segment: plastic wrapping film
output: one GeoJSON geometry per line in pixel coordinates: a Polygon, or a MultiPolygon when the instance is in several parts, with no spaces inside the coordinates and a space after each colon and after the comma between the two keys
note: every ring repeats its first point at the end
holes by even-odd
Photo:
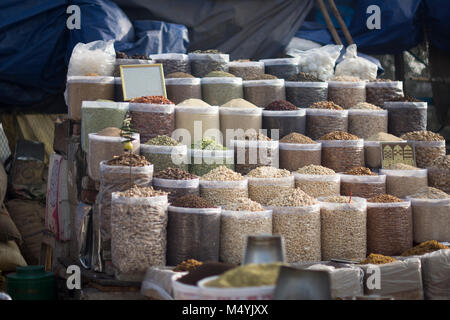
{"type": "Polygon", "coordinates": [[[221,208],[186,208],[169,206],[168,214],[169,218],[167,228],[167,264],[175,266],[184,261],[190,259],[194,259],[200,261],[218,261],[219,257],[220,227],[221,217],[220,219],[221,208]]]}
{"type": "Polygon", "coordinates": [[[377,203],[367,202],[367,249],[368,253],[374,253],[389,256],[394,256],[399,255],[413,246],[413,220],[410,201],[403,202],[383,203],[377,203]]]}
{"type": "Polygon", "coordinates": [[[341,299],[351,297],[359,296],[363,295],[363,271],[359,268],[349,264],[334,266],[330,262],[324,261],[319,261],[317,262],[297,262],[292,264],[295,267],[305,268],[309,270],[320,270],[327,271],[330,276],[331,295],[333,299],[341,299]]]}
{"type": "Polygon", "coordinates": [[[184,180],[167,179],[153,178],[152,183],[154,188],[158,190],[163,190],[161,191],[169,192],[168,199],[169,203],[173,202],[177,199],[183,196],[188,195],[199,195],[199,178],[194,179],[184,180]]]}
{"type": "Polygon", "coordinates": [[[242,259],[245,247],[245,240],[247,235],[272,234],[272,211],[270,210],[253,212],[247,211],[234,211],[222,210],[221,215],[220,242],[220,260],[225,263],[240,264],[242,259]]]}
{"type": "Polygon", "coordinates": [[[316,102],[323,101],[327,100],[328,96],[328,82],[295,82],[285,81],[286,100],[290,102],[299,108],[306,108],[316,102]]]}
{"type": "Polygon", "coordinates": [[[141,294],[145,296],[153,299],[162,300],[173,300],[172,281],[180,278],[189,272],[174,272],[171,267],[151,267],[148,268],[141,286],[141,294]]]}
{"type": "Polygon", "coordinates": [[[306,111],[306,135],[312,139],[315,140],[328,133],[335,131],[342,131],[347,132],[348,128],[348,110],[337,110],[315,109],[308,108],[306,111]]]}
{"type": "Polygon", "coordinates": [[[234,181],[218,181],[200,180],[200,195],[212,204],[216,206],[220,206],[222,207],[232,202],[237,198],[241,197],[248,198],[248,182],[247,178],[242,180],[234,181]]]}
{"type": "Polygon", "coordinates": [[[375,265],[371,264],[365,265],[358,265],[364,272],[364,291],[365,295],[369,295],[390,296],[397,300],[423,300],[424,296],[423,292],[421,260],[414,257],[403,261],[396,261],[391,263],[380,265],[375,265]],[[377,282],[371,280],[376,278],[377,272],[380,277],[379,287],[377,288],[377,282]],[[369,268],[371,269],[369,274],[369,268]]]}
{"type": "Polygon", "coordinates": [[[295,187],[299,188],[314,198],[332,196],[336,196],[340,195],[340,175],[336,174],[332,175],[322,175],[300,174],[294,172],[295,182],[295,187]]]}
{"type": "Polygon", "coordinates": [[[283,236],[287,262],[310,261],[320,261],[321,255],[320,204],[301,207],[266,207],[272,210],[272,214],[273,234],[278,234],[283,236]]]}
{"type": "Polygon", "coordinates": [[[248,191],[250,199],[259,203],[263,205],[268,205],[268,202],[278,196],[280,192],[293,190],[295,186],[295,179],[292,175],[287,177],[273,178],[256,178],[248,177],[248,191]]]}
{"type": "Polygon", "coordinates": [[[145,197],[140,198],[136,197],[123,197],[115,193],[112,196],[111,239],[111,254],[112,262],[116,272],[116,276],[121,280],[130,279],[141,281],[148,267],[155,266],[166,266],[166,255],[167,235],[166,231],[168,216],[167,209],[168,205],[167,196],[145,197]]]}

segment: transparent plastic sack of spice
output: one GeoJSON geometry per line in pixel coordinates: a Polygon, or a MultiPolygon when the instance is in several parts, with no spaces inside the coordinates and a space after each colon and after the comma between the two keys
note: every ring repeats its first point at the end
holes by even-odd
{"type": "Polygon", "coordinates": [[[349,109],[359,103],[366,101],[366,97],[365,82],[363,81],[356,82],[344,81],[328,81],[328,100],[333,102],[345,109],[349,109]]]}
{"type": "Polygon", "coordinates": [[[316,102],[326,101],[328,97],[328,82],[303,82],[285,81],[286,100],[290,102],[299,108],[306,108],[316,102]]]}
{"type": "Polygon", "coordinates": [[[248,182],[249,198],[263,205],[268,205],[269,202],[280,194],[280,192],[287,191],[292,191],[295,186],[295,178],[291,174],[291,176],[276,178],[260,178],[248,177],[248,182]]]}
{"type": "Polygon", "coordinates": [[[348,196],[352,195],[353,196],[365,198],[371,198],[376,196],[381,195],[386,193],[386,176],[381,174],[372,176],[368,175],[364,176],[341,174],[341,195],[348,196]]]}
{"type": "Polygon", "coordinates": [[[248,182],[247,178],[242,180],[232,181],[218,181],[200,180],[200,195],[212,204],[214,205],[223,207],[232,202],[237,198],[243,197],[248,199],[248,182]]]}
{"type": "Polygon", "coordinates": [[[188,165],[189,161],[187,153],[187,145],[168,146],[156,145],[140,144],[140,154],[145,157],[148,161],[154,165],[154,172],[158,172],[170,167],[175,168],[179,168],[183,170],[188,170],[188,165]]]}
{"type": "Polygon", "coordinates": [[[278,58],[274,59],[263,59],[259,62],[263,62],[265,67],[265,73],[273,75],[280,79],[285,79],[291,76],[298,74],[300,70],[299,66],[299,62],[298,58],[278,58]]]}
{"type": "Polygon", "coordinates": [[[306,144],[288,143],[283,143],[279,142],[279,152],[280,154],[279,159],[281,169],[285,169],[291,171],[295,171],[298,169],[311,164],[317,165],[321,165],[321,143],[306,144]]]}
{"type": "Polygon", "coordinates": [[[366,83],[366,101],[369,103],[374,104],[380,107],[384,107],[384,102],[391,101],[400,98],[404,96],[403,87],[403,81],[378,81],[376,82],[370,82],[366,83]]]}
{"type": "Polygon", "coordinates": [[[111,242],[111,256],[116,275],[121,280],[132,280],[142,281],[148,268],[152,266],[166,266],[166,247],[167,243],[166,232],[168,217],[168,203],[167,196],[145,197],[125,197],[113,192],[112,197],[112,205],[111,228],[112,233],[111,242]]]}
{"type": "Polygon", "coordinates": [[[246,235],[252,235],[265,234],[272,235],[272,211],[270,210],[252,212],[250,211],[236,211],[222,210],[221,215],[220,244],[220,261],[227,263],[240,264],[244,254],[246,235]]]}
{"type": "Polygon", "coordinates": [[[169,219],[167,229],[167,264],[175,266],[184,261],[190,259],[194,259],[200,261],[219,261],[220,222],[221,208],[187,208],[170,206],[168,211],[169,219]]]}
{"type": "Polygon", "coordinates": [[[274,207],[270,206],[265,208],[272,210],[272,214],[273,234],[278,234],[284,237],[284,243],[286,254],[286,259],[288,263],[304,261],[320,261],[321,257],[321,242],[320,219],[320,205],[316,204],[300,207],[282,207],[278,206],[274,207]]]}
{"type": "Polygon", "coordinates": [[[375,80],[377,75],[377,71],[378,69],[377,65],[373,63],[366,59],[357,56],[357,48],[356,44],[352,44],[347,47],[346,52],[343,56],[343,60],[336,66],[335,75],[338,76],[352,76],[357,77],[363,80],[375,80]]]}
{"type": "Polygon", "coordinates": [[[244,97],[243,86],[242,78],[232,77],[207,77],[201,79],[202,91],[202,99],[206,102],[211,105],[222,105],[233,99],[242,98],[244,97]]]}
{"type": "Polygon", "coordinates": [[[400,170],[384,169],[380,169],[379,172],[380,175],[386,175],[386,192],[399,198],[405,198],[406,196],[414,194],[418,192],[423,188],[428,186],[427,169],[411,170],[400,170]]]}
{"type": "Polygon", "coordinates": [[[284,79],[271,79],[267,80],[247,80],[243,82],[244,94],[244,99],[254,104],[259,107],[264,108],[270,103],[277,100],[286,100],[285,89],[285,83],[284,79]]]}
{"type": "Polygon", "coordinates": [[[321,80],[326,81],[333,77],[334,73],[334,69],[336,61],[339,57],[341,51],[343,47],[342,45],[327,45],[325,46],[304,51],[296,49],[288,49],[286,53],[291,56],[295,57],[299,57],[299,64],[301,72],[309,73],[315,76],[321,80]]]}
{"type": "Polygon", "coordinates": [[[100,76],[112,76],[115,68],[116,53],[114,47],[114,40],[105,41],[103,40],[98,40],[87,43],[78,43],[73,49],[69,63],[67,75],[70,76],[85,76],[90,73],[94,73],[100,76]]]}
{"type": "Polygon", "coordinates": [[[260,75],[264,74],[265,69],[264,67],[264,63],[259,61],[253,61],[243,62],[237,61],[233,61],[228,64],[229,69],[229,73],[230,73],[245,80],[249,77],[252,76],[260,75]]]}
{"type": "Polygon", "coordinates": [[[428,106],[427,102],[385,102],[383,108],[388,110],[388,123],[389,133],[390,133],[396,136],[400,136],[406,133],[414,131],[422,131],[427,129],[427,110],[428,106]]]}
{"type": "Polygon", "coordinates": [[[188,149],[188,156],[191,162],[189,166],[190,172],[198,176],[202,176],[215,168],[221,166],[225,166],[230,169],[234,170],[234,150],[210,150],[192,149],[188,149]]]}
{"type": "Polygon", "coordinates": [[[315,198],[322,197],[332,196],[336,196],[340,195],[340,174],[326,175],[302,174],[294,172],[295,182],[295,187],[299,188],[309,195],[315,198]]]}
{"type": "Polygon", "coordinates": [[[306,108],[306,135],[312,139],[315,140],[328,133],[335,131],[341,131],[348,132],[348,110],[332,110],[316,109],[306,108]]]}
{"type": "Polygon", "coordinates": [[[171,136],[175,128],[175,105],[171,104],[157,104],[135,103],[129,103],[129,113],[131,117],[131,125],[134,130],[138,131],[141,137],[141,140],[145,142],[159,135],[164,135],[171,136]]]}
{"type": "Polygon", "coordinates": [[[233,146],[236,171],[242,174],[246,174],[253,169],[260,166],[271,166],[277,168],[279,167],[279,142],[277,141],[241,140],[231,140],[230,143],[233,146]]]}
{"type": "Polygon", "coordinates": [[[332,169],[336,172],[343,172],[358,167],[363,167],[365,163],[364,158],[364,139],[360,139],[356,140],[317,140],[322,143],[322,166],[332,169]]]}
{"type": "Polygon", "coordinates": [[[188,195],[199,195],[199,178],[193,179],[183,180],[169,179],[153,178],[152,183],[154,188],[158,190],[163,190],[161,191],[169,192],[168,198],[170,203],[174,202],[177,199],[183,196],[188,195]]]}
{"type": "Polygon", "coordinates": [[[150,57],[155,63],[159,63],[163,64],[164,74],[165,75],[177,72],[182,72],[190,74],[191,72],[190,63],[188,55],[184,54],[176,53],[166,53],[160,54],[150,55],[150,57]]]}
{"type": "Polygon", "coordinates": [[[190,62],[191,70],[193,76],[202,78],[206,76],[209,72],[214,71],[221,71],[228,72],[229,54],[218,54],[196,53],[189,53],[188,55],[190,62]]]}
{"type": "Polygon", "coordinates": [[[166,78],[165,81],[168,99],[172,101],[176,104],[178,104],[188,99],[202,99],[201,78],[166,78]]]}
{"type": "Polygon", "coordinates": [[[408,142],[414,145],[416,161],[416,166],[420,168],[425,168],[430,167],[435,159],[441,156],[446,156],[446,140],[436,141],[417,141],[409,140],[408,142]]]}
{"type": "Polygon", "coordinates": [[[371,110],[349,109],[348,112],[348,132],[357,136],[361,138],[366,139],[380,132],[388,133],[388,110],[371,110]]]}

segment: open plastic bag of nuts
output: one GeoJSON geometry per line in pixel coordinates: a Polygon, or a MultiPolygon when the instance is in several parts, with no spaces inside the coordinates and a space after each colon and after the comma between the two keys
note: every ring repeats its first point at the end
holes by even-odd
{"type": "Polygon", "coordinates": [[[380,169],[379,174],[382,175],[386,175],[386,192],[399,198],[404,198],[409,195],[415,194],[417,192],[428,185],[427,173],[427,169],[413,170],[400,170],[380,169]]]}
{"type": "Polygon", "coordinates": [[[286,79],[296,74],[300,71],[299,62],[299,58],[278,58],[274,59],[263,59],[259,61],[264,63],[265,71],[266,74],[270,74],[275,76],[281,79],[286,79]]]}
{"type": "Polygon", "coordinates": [[[263,205],[267,205],[269,201],[273,199],[278,196],[281,191],[293,189],[295,185],[295,181],[294,176],[287,176],[289,177],[273,178],[258,178],[248,177],[248,190],[250,199],[259,203],[263,205]]]}
{"type": "Polygon", "coordinates": [[[317,141],[322,143],[322,165],[326,167],[330,168],[337,172],[343,172],[352,169],[352,168],[364,166],[364,140],[360,139],[361,140],[325,140],[317,141]]]}
{"type": "Polygon", "coordinates": [[[260,75],[264,74],[265,69],[264,66],[264,62],[258,61],[233,61],[228,64],[229,70],[228,72],[232,74],[245,80],[249,77],[260,75]]]}
{"type": "Polygon", "coordinates": [[[200,180],[200,195],[207,200],[212,204],[218,206],[224,206],[230,203],[237,198],[242,198],[240,197],[248,198],[248,179],[243,180],[229,181],[218,181],[200,180]]]}
{"type": "Polygon", "coordinates": [[[213,53],[189,53],[188,56],[190,62],[191,70],[193,76],[201,78],[205,76],[212,71],[221,71],[228,72],[229,54],[213,53]]]}
{"type": "Polygon", "coordinates": [[[247,235],[272,234],[272,210],[260,211],[236,211],[222,210],[221,215],[220,246],[220,260],[225,263],[240,264],[242,259],[245,245],[245,240],[247,235]]]}
{"type": "Polygon", "coordinates": [[[308,108],[306,111],[306,135],[312,139],[315,140],[319,138],[324,135],[334,131],[348,131],[348,110],[337,110],[315,109],[308,108]]]}
{"type": "Polygon", "coordinates": [[[365,139],[371,136],[380,132],[388,132],[388,110],[371,110],[349,109],[348,112],[348,132],[352,134],[356,135],[361,138],[365,139]]]}
{"type": "Polygon", "coordinates": [[[159,63],[163,64],[164,75],[166,75],[177,72],[191,73],[190,63],[188,55],[184,54],[176,53],[165,53],[161,54],[150,55],[150,57],[154,63],[159,63]]]}
{"type": "Polygon", "coordinates": [[[153,178],[152,182],[153,186],[156,190],[161,190],[169,193],[168,198],[169,203],[171,203],[176,200],[176,199],[186,195],[199,195],[199,178],[186,180],[166,179],[157,178],[153,178]]]}
{"type": "Polygon", "coordinates": [[[371,103],[380,107],[384,107],[384,102],[393,100],[404,96],[403,89],[403,81],[377,81],[375,82],[370,82],[366,83],[366,99],[368,103],[371,103]]]}
{"type": "Polygon", "coordinates": [[[386,175],[356,175],[340,174],[341,180],[341,194],[347,196],[353,196],[360,197],[368,199],[376,196],[381,195],[386,193],[386,175]]]}
{"type": "Polygon", "coordinates": [[[294,173],[295,181],[295,187],[301,189],[308,194],[313,197],[317,198],[319,197],[336,196],[340,195],[340,175],[336,174],[332,175],[326,175],[304,174],[294,173]]]}
{"type": "Polygon", "coordinates": [[[284,237],[287,262],[314,261],[320,261],[321,257],[321,243],[320,220],[320,204],[301,207],[266,207],[273,210],[272,216],[273,234],[278,234],[284,237]]]}
{"type": "Polygon", "coordinates": [[[301,82],[285,81],[286,96],[286,100],[290,102],[299,108],[306,108],[316,102],[323,101],[327,100],[328,94],[328,82],[301,82]]]}
{"type": "Polygon", "coordinates": [[[406,133],[414,131],[421,131],[426,130],[427,126],[427,102],[413,102],[404,101],[400,102],[384,102],[384,109],[388,109],[388,126],[389,130],[388,132],[396,136],[400,136],[406,133]]]}
{"type": "Polygon", "coordinates": [[[441,156],[446,156],[446,144],[445,140],[437,141],[414,141],[410,140],[408,141],[414,145],[416,158],[416,163],[417,167],[421,168],[425,168],[431,166],[434,160],[441,156]]]}
{"type": "Polygon", "coordinates": [[[202,97],[205,102],[211,105],[222,105],[233,99],[243,98],[244,94],[243,91],[242,78],[234,77],[206,77],[201,79],[202,91],[202,97]]]}
{"type": "Polygon", "coordinates": [[[263,108],[273,101],[282,100],[286,100],[285,89],[285,83],[284,79],[271,79],[267,80],[247,80],[243,82],[244,94],[244,99],[258,106],[263,108]]]}
{"type": "Polygon", "coordinates": [[[283,143],[279,143],[280,163],[280,168],[285,169],[290,171],[294,171],[305,166],[313,164],[314,165],[321,165],[321,143],[309,144],[283,143]]]}
{"type": "Polygon", "coordinates": [[[361,81],[361,82],[334,81],[333,81],[328,81],[328,100],[332,101],[340,106],[345,109],[349,109],[355,105],[361,102],[365,102],[366,100],[365,82],[361,81]]]}

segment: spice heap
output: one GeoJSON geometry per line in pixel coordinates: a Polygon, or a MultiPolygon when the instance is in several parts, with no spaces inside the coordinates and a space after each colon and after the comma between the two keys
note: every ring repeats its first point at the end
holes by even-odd
{"type": "Polygon", "coordinates": [[[349,175],[369,176],[375,176],[378,174],[373,173],[369,168],[361,167],[358,167],[354,168],[345,172],[344,173],[344,174],[349,175]]]}
{"type": "Polygon", "coordinates": [[[177,107],[207,107],[212,106],[200,99],[196,99],[192,98],[191,99],[187,99],[177,105],[177,107]]]}
{"type": "Polygon", "coordinates": [[[316,144],[317,142],[306,136],[296,132],[293,132],[285,136],[281,139],[280,140],[281,143],[286,143],[305,144],[316,144]]]}
{"type": "Polygon", "coordinates": [[[230,73],[218,70],[216,71],[212,71],[208,73],[205,77],[234,77],[236,76],[230,73]]]}
{"type": "Polygon", "coordinates": [[[179,145],[179,142],[174,139],[171,138],[171,137],[164,135],[159,135],[151,139],[146,142],[147,145],[151,145],[170,146],[175,146],[179,145]]]}
{"type": "Polygon", "coordinates": [[[425,141],[440,141],[445,140],[441,135],[430,131],[424,131],[426,130],[422,131],[415,131],[404,134],[400,137],[404,140],[425,141]]]}
{"type": "Polygon", "coordinates": [[[394,135],[383,132],[379,132],[375,134],[374,134],[364,140],[369,141],[382,141],[389,142],[402,141],[404,140],[394,135]]]}
{"type": "Polygon", "coordinates": [[[208,150],[226,150],[226,147],[216,142],[214,139],[210,138],[202,138],[204,139],[198,141],[191,145],[192,150],[193,149],[208,150]]]}
{"type": "Polygon", "coordinates": [[[352,109],[356,109],[371,110],[383,110],[383,109],[373,104],[365,102],[360,102],[350,108],[352,109]]]}
{"type": "Polygon", "coordinates": [[[122,130],[118,128],[112,127],[107,127],[98,132],[97,135],[102,136],[118,137],[121,136],[122,130]]]}
{"type": "Polygon", "coordinates": [[[236,267],[236,265],[224,263],[216,262],[204,262],[202,265],[192,270],[190,270],[188,274],[181,277],[178,281],[184,284],[196,286],[198,281],[208,277],[213,276],[219,275],[227,271],[236,267]]]}
{"type": "Polygon", "coordinates": [[[397,164],[393,164],[388,167],[389,170],[420,170],[419,168],[409,165],[402,163],[395,163],[397,164]]]}
{"type": "Polygon", "coordinates": [[[319,138],[318,140],[359,140],[359,137],[355,135],[342,131],[333,131],[333,132],[326,134],[319,138]]]}
{"type": "Polygon", "coordinates": [[[235,211],[243,211],[258,212],[265,211],[265,209],[258,203],[248,198],[236,198],[234,201],[227,205],[225,206],[226,210],[235,211]]]}
{"type": "Polygon", "coordinates": [[[143,97],[134,98],[129,101],[132,103],[138,103],[157,104],[174,104],[173,102],[163,96],[141,96],[143,97]]]}
{"type": "Polygon", "coordinates": [[[201,177],[201,180],[214,181],[238,181],[246,179],[240,174],[224,166],[219,166],[201,177]]]}
{"type": "Polygon", "coordinates": [[[168,194],[169,193],[153,189],[153,187],[140,187],[136,185],[132,185],[134,186],[123,192],[118,192],[117,195],[121,197],[128,197],[135,198],[150,197],[163,196],[168,194]]]}
{"type": "Polygon", "coordinates": [[[432,166],[433,167],[444,169],[450,169],[450,155],[445,155],[447,156],[441,156],[437,158],[433,161],[432,166]]]}
{"type": "Polygon", "coordinates": [[[354,201],[350,197],[344,196],[332,196],[334,197],[329,197],[322,200],[323,202],[336,203],[353,203],[354,201]]]}
{"type": "Polygon", "coordinates": [[[350,76],[336,76],[331,79],[334,81],[351,82],[359,82],[362,80],[358,77],[350,76]]]}
{"type": "Polygon", "coordinates": [[[278,278],[279,270],[282,263],[271,263],[267,264],[249,264],[241,266],[226,272],[218,278],[205,284],[206,287],[225,288],[253,287],[264,286],[274,286],[278,278]]]}
{"type": "Polygon", "coordinates": [[[261,166],[250,171],[247,175],[248,177],[257,178],[281,178],[290,176],[291,174],[288,170],[275,168],[276,167],[266,166],[261,166]]]}
{"type": "Polygon", "coordinates": [[[106,165],[117,166],[124,166],[139,167],[148,166],[152,164],[143,156],[131,153],[123,153],[122,155],[118,156],[114,156],[113,159],[109,160],[106,165]]]}
{"type": "Polygon", "coordinates": [[[298,110],[298,108],[296,106],[289,102],[285,100],[278,100],[272,102],[265,107],[264,110],[281,111],[287,111],[294,110],[298,110]]]}
{"type": "Polygon", "coordinates": [[[448,249],[450,248],[442,244],[435,240],[430,240],[421,243],[418,245],[402,253],[402,256],[408,256],[421,255],[443,249],[448,249]]]}
{"type": "Polygon", "coordinates": [[[400,202],[404,202],[404,200],[402,200],[392,195],[386,194],[382,194],[368,199],[367,201],[369,202],[376,203],[391,203],[400,202]]]}
{"type": "Polygon", "coordinates": [[[362,264],[384,264],[391,263],[397,261],[397,260],[391,257],[382,255],[380,254],[375,254],[371,253],[368,257],[360,262],[362,264]]]}
{"type": "Polygon", "coordinates": [[[337,173],[333,170],[332,169],[317,165],[308,165],[297,170],[296,173],[302,174],[313,175],[333,175],[337,173]]]}
{"type": "Polygon", "coordinates": [[[309,106],[309,108],[316,109],[321,109],[340,110],[344,110],[342,107],[331,101],[318,101],[320,102],[313,103],[313,104],[309,106]]]}
{"type": "Polygon", "coordinates": [[[195,175],[178,168],[173,168],[169,167],[162,171],[155,173],[153,177],[161,179],[178,180],[189,180],[199,178],[195,175]]]}
{"type": "Polygon", "coordinates": [[[165,78],[195,78],[195,77],[188,73],[182,72],[173,72],[175,73],[171,73],[165,76],[165,78]]]}
{"type": "Polygon", "coordinates": [[[221,107],[232,108],[243,108],[247,109],[252,108],[258,108],[257,106],[246,100],[241,98],[235,98],[237,99],[233,99],[222,105],[221,106],[221,107]]]}
{"type": "Polygon", "coordinates": [[[438,189],[431,187],[426,187],[421,189],[416,193],[410,196],[413,198],[422,199],[446,199],[450,198],[450,195],[438,189]]]}
{"type": "Polygon", "coordinates": [[[203,265],[203,262],[198,261],[194,259],[189,259],[185,261],[183,261],[179,264],[172,270],[175,272],[184,272],[189,271],[187,272],[194,270],[203,265]]]}
{"type": "Polygon", "coordinates": [[[282,191],[279,196],[275,198],[268,202],[268,206],[294,207],[310,206],[319,203],[315,199],[307,194],[299,188],[295,188],[292,192],[291,190],[286,191],[282,191]]]}
{"type": "Polygon", "coordinates": [[[206,200],[198,196],[194,195],[187,195],[177,199],[173,204],[172,202],[172,206],[176,207],[193,208],[214,208],[214,206],[212,205],[206,200]]]}
{"type": "Polygon", "coordinates": [[[248,76],[246,80],[268,80],[279,79],[276,76],[268,74],[255,74],[257,75],[248,76]]]}
{"type": "Polygon", "coordinates": [[[308,73],[301,72],[297,74],[289,77],[287,80],[288,81],[301,82],[324,82],[315,76],[309,73],[308,73]]]}

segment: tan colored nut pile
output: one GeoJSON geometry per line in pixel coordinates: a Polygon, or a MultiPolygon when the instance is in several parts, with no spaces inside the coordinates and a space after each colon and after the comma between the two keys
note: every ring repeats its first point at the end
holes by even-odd
{"type": "Polygon", "coordinates": [[[259,178],[278,178],[287,177],[291,175],[291,174],[288,170],[275,168],[276,167],[265,166],[261,166],[259,167],[254,169],[250,171],[247,175],[248,177],[259,178]]]}
{"type": "Polygon", "coordinates": [[[269,201],[278,195],[281,191],[292,191],[295,185],[293,176],[291,180],[291,173],[284,169],[279,169],[272,167],[259,167],[249,172],[247,176],[250,178],[261,178],[257,180],[249,179],[248,186],[248,191],[250,199],[258,202],[263,205],[267,205],[269,201]]]}
{"type": "Polygon", "coordinates": [[[249,211],[253,212],[260,211],[264,211],[265,209],[258,203],[248,198],[238,197],[233,201],[225,206],[226,211],[227,210],[234,211],[249,211]]]}
{"type": "Polygon", "coordinates": [[[383,109],[373,104],[366,102],[361,102],[351,107],[353,108],[350,109],[354,109],[371,110],[383,110],[383,109]]]}
{"type": "Polygon", "coordinates": [[[318,165],[308,165],[297,170],[296,173],[304,174],[319,175],[334,175],[335,173],[335,171],[331,169],[318,165]]]}
{"type": "Polygon", "coordinates": [[[428,181],[430,186],[440,189],[447,193],[450,193],[450,155],[445,156],[441,156],[434,160],[430,168],[428,168],[428,181]]]}
{"type": "Polygon", "coordinates": [[[405,140],[418,142],[415,143],[416,163],[419,168],[426,168],[431,166],[434,160],[441,156],[445,156],[446,153],[445,140],[442,136],[436,133],[429,131],[414,131],[402,135],[401,138],[405,140]],[[440,141],[444,142],[439,146],[433,145],[433,141],[435,143],[440,141]],[[428,146],[427,143],[422,143],[426,141],[431,143],[428,146]]]}

